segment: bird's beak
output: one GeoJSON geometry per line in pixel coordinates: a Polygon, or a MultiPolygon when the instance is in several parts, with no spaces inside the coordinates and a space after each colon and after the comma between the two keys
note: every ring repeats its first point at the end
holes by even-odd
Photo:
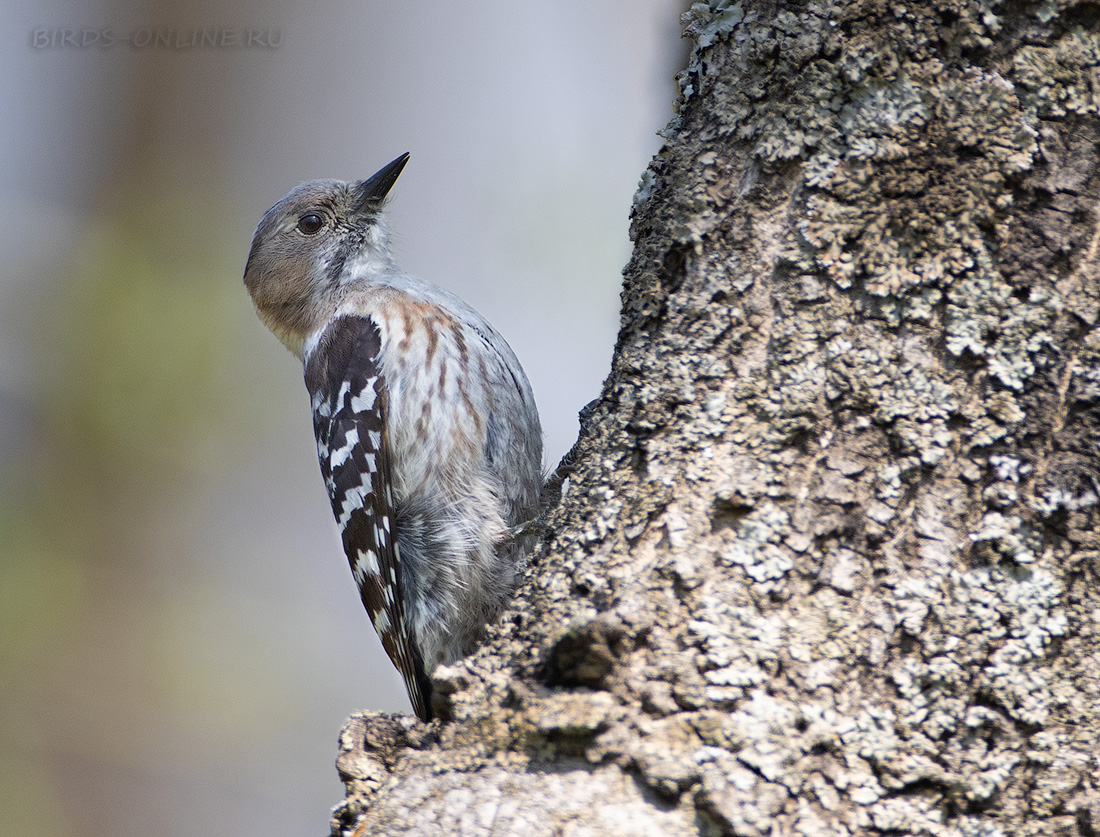
{"type": "Polygon", "coordinates": [[[410,155],[406,152],[385,166],[369,178],[361,182],[358,186],[360,197],[357,207],[358,211],[368,211],[377,209],[394,184],[408,160],[410,155]]]}

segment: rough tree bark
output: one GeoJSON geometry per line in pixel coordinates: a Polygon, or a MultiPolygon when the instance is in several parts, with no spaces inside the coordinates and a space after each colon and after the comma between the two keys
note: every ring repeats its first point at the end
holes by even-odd
{"type": "Polygon", "coordinates": [[[426,728],[409,717],[356,714],[342,733],[339,763],[349,796],[334,817],[334,832],[375,834],[536,835],[1095,835],[1100,828],[1100,486],[1100,226],[1100,9],[1095,2],[835,0],[711,1],[683,16],[695,45],[675,120],[636,197],[619,341],[602,395],[585,417],[569,489],[555,509],[511,610],[475,656],[436,673],[445,722],[426,728]]]}

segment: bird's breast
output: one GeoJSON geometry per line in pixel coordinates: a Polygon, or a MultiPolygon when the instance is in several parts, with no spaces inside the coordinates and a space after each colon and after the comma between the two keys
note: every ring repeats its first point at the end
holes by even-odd
{"type": "Polygon", "coordinates": [[[407,491],[435,490],[481,466],[484,457],[487,417],[492,411],[490,372],[479,336],[440,307],[403,297],[381,311],[382,363],[388,397],[388,428],[394,463],[402,463],[396,482],[407,491]]]}

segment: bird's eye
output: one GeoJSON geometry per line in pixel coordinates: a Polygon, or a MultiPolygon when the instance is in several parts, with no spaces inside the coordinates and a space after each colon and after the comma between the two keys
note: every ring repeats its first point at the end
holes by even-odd
{"type": "Polygon", "coordinates": [[[315,213],[310,213],[302,216],[298,219],[297,229],[301,232],[307,235],[313,235],[320,231],[324,225],[323,217],[315,213]]]}

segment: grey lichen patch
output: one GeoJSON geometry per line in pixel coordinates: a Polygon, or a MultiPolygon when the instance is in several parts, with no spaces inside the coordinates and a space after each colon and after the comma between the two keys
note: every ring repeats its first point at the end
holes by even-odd
{"type": "Polygon", "coordinates": [[[1024,102],[1044,117],[1064,117],[1070,114],[1096,114],[1100,108],[1100,90],[1088,80],[1090,71],[1100,65],[1100,35],[1079,28],[1050,46],[1025,46],[1016,55],[1014,61],[1015,76],[1021,88],[1025,91],[1024,102]]]}
{"type": "Polygon", "coordinates": [[[687,623],[687,641],[698,646],[705,660],[699,665],[707,684],[705,691],[707,700],[718,705],[728,704],[744,696],[766,681],[778,664],[784,637],[783,627],[778,617],[762,618],[754,607],[733,605],[709,595],[701,600],[696,617],[687,623]]]}
{"type": "Polygon", "coordinates": [[[730,0],[712,0],[705,3],[694,3],[681,17],[684,36],[694,38],[698,49],[706,49],[720,39],[728,38],[730,34],[745,16],[741,3],[730,0]]]}
{"type": "Polygon", "coordinates": [[[647,169],[640,178],[639,183],[632,202],[632,212],[636,212],[642,205],[652,197],[652,190],[656,179],[651,170],[647,169]]]}
{"type": "Polygon", "coordinates": [[[1056,292],[1043,288],[1032,288],[1026,300],[1021,300],[999,277],[975,271],[953,285],[948,292],[947,316],[948,320],[946,346],[954,355],[961,355],[965,350],[985,359],[990,373],[1004,385],[1015,390],[1022,389],[1025,380],[1035,372],[1036,365],[1047,362],[1040,350],[1054,339],[1050,329],[1061,310],[1060,299],[1056,292]]]}
{"type": "Polygon", "coordinates": [[[794,566],[794,554],[783,542],[789,531],[789,514],[773,503],[764,503],[750,513],[730,536],[720,555],[722,561],[742,568],[750,581],[755,582],[761,592],[770,592],[794,566]]]}
{"type": "MultiPolygon", "coordinates": [[[[875,88],[846,106],[838,121],[838,144],[815,153],[807,184],[817,188],[807,199],[806,220],[799,226],[805,241],[815,249],[818,264],[843,288],[859,281],[872,295],[903,295],[907,290],[931,284],[943,288],[990,258],[986,230],[997,223],[1001,201],[1012,201],[1003,191],[1006,181],[1029,169],[1037,150],[1037,120],[1020,105],[1011,84],[997,74],[972,71],[959,76],[946,75],[935,61],[886,86],[875,88]]],[[[928,319],[917,302],[917,319],[928,319]]]]}
{"type": "Polygon", "coordinates": [[[784,810],[790,798],[790,792],[781,784],[766,781],[755,772],[741,764],[724,750],[713,748],[698,753],[700,763],[701,781],[695,795],[695,803],[704,822],[712,822],[714,831],[708,833],[730,833],[755,837],[763,837],[772,833],[775,817],[784,810]]]}
{"type": "Polygon", "coordinates": [[[777,321],[771,335],[770,353],[776,360],[770,371],[771,380],[761,399],[760,407],[772,420],[768,423],[779,439],[815,427],[821,406],[826,372],[820,356],[818,342],[820,333],[814,316],[796,315],[777,321]]]}
{"type": "MultiPolygon", "coordinates": [[[[1043,540],[1041,532],[1029,526],[1018,516],[1006,516],[998,512],[989,512],[982,519],[977,530],[969,536],[975,545],[975,554],[993,558],[997,561],[1002,557],[1019,564],[1032,564],[1037,558],[1037,551],[1042,548],[1043,540]]],[[[1010,505],[1016,499],[1012,497],[1006,505],[1010,505]]]]}
{"type": "Polygon", "coordinates": [[[915,338],[887,341],[874,325],[864,325],[850,330],[826,343],[824,357],[827,369],[826,394],[832,403],[869,414],[874,421],[884,427],[900,452],[916,456],[924,465],[935,465],[944,457],[955,437],[948,424],[961,407],[962,375],[946,374],[924,339],[915,338]]]}
{"type": "Polygon", "coordinates": [[[815,24],[828,12],[820,6],[807,13],[780,12],[768,25],[758,25],[758,13],[719,0],[710,4],[696,3],[682,18],[685,34],[696,39],[696,48],[688,68],[679,75],[682,107],[698,88],[718,84],[717,93],[725,103],[717,115],[717,126],[723,134],[756,141],[756,154],[769,161],[793,158],[826,140],[833,130],[832,125],[841,106],[843,87],[827,60],[811,60],[823,50],[821,27],[815,24]],[[746,84],[729,84],[725,78],[715,78],[715,65],[706,52],[718,39],[728,40],[733,46],[726,60],[732,59],[746,84]],[[771,83],[781,84],[792,107],[778,106],[778,97],[772,95],[771,83]]]}
{"type": "Polygon", "coordinates": [[[960,598],[986,615],[983,627],[988,638],[1004,637],[990,656],[986,670],[992,693],[1013,717],[1027,724],[1041,724],[1048,720],[1049,713],[1064,700],[1053,688],[1049,672],[1034,664],[1045,656],[1053,639],[1065,634],[1068,627],[1067,618],[1062,609],[1062,586],[1050,571],[1040,566],[1031,569],[1017,578],[997,570],[972,572],[961,577],[957,590],[960,598]],[[998,618],[995,626],[991,620],[993,610],[998,618]]]}
{"type": "MultiPolygon", "coordinates": [[[[879,750],[873,757],[887,786],[902,786],[922,778],[932,778],[971,800],[986,800],[1006,790],[1011,783],[1013,768],[1023,760],[1014,723],[1042,724],[1067,701],[1037,662],[1049,655],[1052,640],[1065,634],[1068,624],[1059,609],[1061,596],[1053,576],[1042,568],[1019,575],[991,569],[961,573],[953,570],[929,584],[913,578],[906,589],[919,597],[920,609],[901,610],[901,623],[911,629],[932,614],[941,624],[951,619],[951,632],[941,638],[942,653],[925,661],[914,657],[902,657],[889,671],[897,690],[896,717],[890,717],[889,730],[905,732],[902,740],[886,734],[873,736],[879,750]],[[900,742],[914,740],[950,742],[939,758],[929,761],[900,742]],[[987,661],[980,669],[963,667],[975,659],[987,661]]],[[[852,734],[864,755],[869,748],[866,736],[876,727],[857,723],[852,734]]],[[[936,643],[925,643],[929,653],[936,643]]]]}

